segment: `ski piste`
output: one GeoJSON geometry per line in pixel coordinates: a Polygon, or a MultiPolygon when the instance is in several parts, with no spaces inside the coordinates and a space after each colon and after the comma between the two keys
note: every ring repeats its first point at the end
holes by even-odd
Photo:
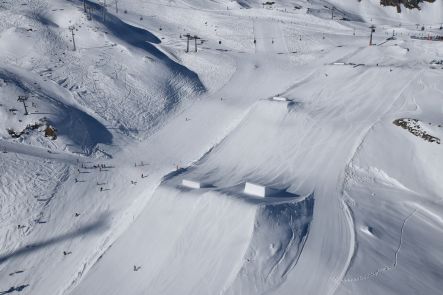
{"type": "Polygon", "coordinates": [[[419,10],[391,1],[385,7],[377,0],[334,1],[122,0],[91,1],[75,0],[2,0],[0,10],[0,294],[46,295],[197,294],[440,294],[443,287],[442,182],[443,90],[442,1],[418,1],[419,10]]]}

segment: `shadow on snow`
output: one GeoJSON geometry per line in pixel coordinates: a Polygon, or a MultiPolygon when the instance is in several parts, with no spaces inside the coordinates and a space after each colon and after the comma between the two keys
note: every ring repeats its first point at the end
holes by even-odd
{"type": "Polygon", "coordinates": [[[105,215],[103,215],[99,217],[98,216],[97,220],[81,227],[76,230],[47,239],[47,240],[35,242],[22,247],[9,253],[0,255],[0,264],[1,264],[12,258],[17,258],[31,253],[42,249],[55,244],[78,237],[102,232],[107,228],[108,224],[108,217],[105,215]]]}

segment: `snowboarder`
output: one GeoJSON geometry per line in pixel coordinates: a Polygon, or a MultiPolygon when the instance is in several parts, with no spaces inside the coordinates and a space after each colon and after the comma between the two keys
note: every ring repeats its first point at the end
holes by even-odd
{"type": "Polygon", "coordinates": [[[100,191],[102,192],[103,191],[103,187],[100,187],[100,191]]]}

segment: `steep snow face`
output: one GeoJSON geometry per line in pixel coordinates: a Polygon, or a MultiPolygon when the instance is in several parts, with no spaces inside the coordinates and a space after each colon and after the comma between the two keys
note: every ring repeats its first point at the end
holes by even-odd
{"type": "MultiPolygon", "coordinates": [[[[374,127],[363,142],[347,169],[346,176],[345,194],[349,197],[355,224],[357,246],[354,251],[353,261],[343,281],[340,291],[348,295],[353,293],[366,294],[385,292],[397,293],[401,292],[439,294],[441,285],[440,277],[437,273],[443,262],[435,242],[441,243],[441,211],[439,194],[442,188],[441,175],[436,175],[435,168],[443,162],[441,150],[438,144],[430,142],[423,138],[407,132],[401,132],[389,121],[393,116],[405,115],[430,118],[426,106],[432,100],[435,105],[441,106],[441,100],[436,99],[442,87],[433,88],[434,95],[423,96],[420,87],[414,87],[415,82],[423,85],[425,89],[434,74],[427,73],[414,82],[399,103],[397,113],[387,116],[374,127]],[[392,283],[404,276],[409,278],[400,286],[392,283]],[[404,171],[402,161],[407,161],[409,167],[414,167],[413,171],[404,171]],[[386,227],[387,218],[392,223],[392,227],[386,227]],[[372,255],[376,251],[385,254],[378,256],[372,255]],[[424,269],[431,270],[430,275],[424,269]],[[423,236],[423,231],[430,234],[423,236]]],[[[434,130],[433,134],[438,134],[439,130],[434,130]]]]}
{"type": "Polygon", "coordinates": [[[442,286],[442,166],[442,67],[443,51],[441,43],[410,36],[440,35],[441,2],[422,3],[422,10],[403,10],[399,15],[393,7],[382,7],[376,0],[350,1],[283,1],[263,6],[262,1],[197,0],[121,1],[95,1],[33,0],[19,1],[3,0],[0,7],[0,293],[47,294],[294,294],[441,294],[442,286]],[[265,188],[265,197],[245,191],[245,182],[265,188]],[[372,46],[368,46],[371,23],[376,25],[372,46]]]}

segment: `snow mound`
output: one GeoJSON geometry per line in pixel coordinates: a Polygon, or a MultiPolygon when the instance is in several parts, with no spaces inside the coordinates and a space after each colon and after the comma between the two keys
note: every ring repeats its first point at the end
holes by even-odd
{"type": "Polygon", "coordinates": [[[26,73],[11,66],[8,70],[0,69],[0,78],[2,82],[0,88],[0,94],[5,98],[0,109],[2,115],[0,135],[5,139],[12,140],[11,134],[6,134],[7,129],[15,131],[16,134],[22,130],[30,130],[17,137],[16,141],[51,149],[91,153],[93,147],[100,143],[107,144],[112,143],[112,135],[99,121],[76,105],[70,94],[64,89],[55,84],[43,80],[35,74],[26,73]],[[20,97],[27,97],[25,103],[29,114],[25,115],[23,103],[16,100],[20,97]],[[43,130],[49,126],[55,129],[54,134],[49,135],[43,130]],[[39,130],[32,131],[28,126],[36,126],[39,130]]]}

